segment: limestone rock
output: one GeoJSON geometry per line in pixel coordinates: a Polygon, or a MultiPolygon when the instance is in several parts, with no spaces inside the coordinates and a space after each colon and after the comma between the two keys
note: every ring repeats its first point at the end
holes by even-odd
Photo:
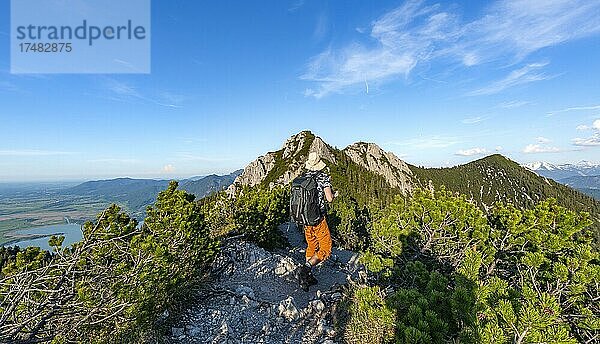
{"type": "MultiPolygon", "coordinates": [[[[337,164],[336,150],[319,137],[308,131],[302,131],[286,140],[281,149],[275,152],[269,152],[250,163],[227,190],[230,195],[234,195],[236,190],[242,186],[253,186],[263,183],[276,166],[278,166],[276,175],[271,176],[269,182],[270,187],[277,185],[286,185],[302,173],[308,153],[315,152],[328,163],[337,164]]],[[[393,187],[398,188],[405,194],[410,192],[412,187],[412,173],[407,164],[392,153],[386,152],[374,143],[359,142],[351,145],[342,150],[351,160],[370,171],[380,175],[393,187]]]]}
{"type": "Polygon", "coordinates": [[[278,314],[283,317],[290,321],[295,320],[297,320],[299,316],[299,313],[297,308],[294,304],[293,299],[293,297],[288,297],[288,298],[280,302],[278,306],[278,314]]]}
{"type": "Polygon", "coordinates": [[[231,194],[235,193],[236,188],[240,186],[254,186],[262,182],[275,165],[275,153],[270,152],[258,158],[245,167],[243,172],[237,177],[232,184],[228,187],[227,192],[231,194]]]}
{"type": "Polygon", "coordinates": [[[214,269],[206,285],[186,308],[181,316],[170,316],[178,321],[164,338],[164,342],[189,344],[196,343],[300,343],[317,344],[335,338],[333,312],[348,279],[355,280],[364,268],[353,260],[354,252],[334,248],[332,258],[313,270],[319,282],[306,293],[300,287],[293,271],[305,260],[303,234],[294,226],[283,225],[279,228],[290,244],[290,248],[268,251],[240,238],[226,242],[220,251],[214,264],[223,260],[231,263],[231,269],[226,273],[219,269],[214,269]]]}
{"type": "Polygon", "coordinates": [[[377,145],[373,143],[358,142],[347,147],[342,151],[347,155],[356,163],[364,167],[370,171],[374,172],[384,177],[391,186],[401,189],[404,194],[411,191],[411,181],[412,173],[407,164],[392,153],[386,152],[377,145]]]}

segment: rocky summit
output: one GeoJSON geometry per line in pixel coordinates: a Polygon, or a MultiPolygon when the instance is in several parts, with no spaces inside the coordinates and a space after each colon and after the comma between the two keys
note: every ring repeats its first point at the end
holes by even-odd
{"type": "Polygon", "coordinates": [[[337,334],[334,329],[333,311],[342,297],[343,288],[350,282],[363,280],[366,275],[354,252],[335,249],[329,260],[315,268],[315,276],[320,281],[307,292],[300,289],[294,272],[304,261],[304,236],[295,226],[284,224],[280,228],[289,242],[289,247],[270,252],[237,237],[225,242],[221,252],[212,265],[212,280],[204,286],[195,302],[188,307],[164,341],[172,343],[336,343],[337,334]]]}
{"type": "Polygon", "coordinates": [[[412,183],[412,172],[406,163],[390,152],[386,152],[374,143],[357,142],[341,150],[331,146],[318,136],[309,131],[303,131],[287,139],[279,151],[265,153],[249,164],[228,189],[231,194],[235,193],[236,188],[247,186],[266,185],[270,186],[279,185],[287,185],[302,172],[302,167],[309,153],[316,152],[330,166],[334,165],[339,163],[340,158],[347,158],[367,171],[383,177],[389,187],[395,188],[404,193],[410,192],[412,183]]]}

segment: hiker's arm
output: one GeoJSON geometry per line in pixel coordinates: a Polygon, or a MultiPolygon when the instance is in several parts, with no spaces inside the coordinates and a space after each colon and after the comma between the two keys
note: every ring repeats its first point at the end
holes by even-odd
{"type": "Polygon", "coordinates": [[[331,187],[328,187],[324,188],[325,197],[328,202],[332,202],[334,198],[334,195],[331,187]]]}

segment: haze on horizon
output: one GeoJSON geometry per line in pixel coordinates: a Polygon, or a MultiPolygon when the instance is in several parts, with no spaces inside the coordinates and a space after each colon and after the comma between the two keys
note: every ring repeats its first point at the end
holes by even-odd
{"type": "MultiPolygon", "coordinates": [[[[544,161],[552,163],[600,162],[600,17],[600,1],[495,0],[486,4],[463,1],[360,1],[272,0],[268,1],[152,2],[152,73],[148,75],[10,75],[10,54],[5,48],[0,58],[0,182],[104,179],[122,177],[169,179],[211,174],[227,174],[244,166],[261,154],[278,149],[289,136],[308,128],[332,145],[343,147],[357,141],[374,142],[413,165],[442,166],[461,164],[497,152],[521,163],[544,161]]],[[[0,3],[0,46],[9,47],[9,1],[0,3]]]]}

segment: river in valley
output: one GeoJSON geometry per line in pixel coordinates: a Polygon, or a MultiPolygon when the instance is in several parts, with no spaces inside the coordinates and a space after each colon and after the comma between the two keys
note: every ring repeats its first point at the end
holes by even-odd
{"type": "Polygon", "coordinates": [[[18,246],[22,248],[33,246],[37,246],[45,250],[52,250],[48,243],[50,236],[55,235],[64,235],[65,239],[62,246],[68,246],[75,242],[80,241],[82,238],[81,225],[77,224],[59,224],[57,225],[53,225],[37,227],[13,231],[9,233],[9,235],[16,238],[2,246],[18,246]]]}

